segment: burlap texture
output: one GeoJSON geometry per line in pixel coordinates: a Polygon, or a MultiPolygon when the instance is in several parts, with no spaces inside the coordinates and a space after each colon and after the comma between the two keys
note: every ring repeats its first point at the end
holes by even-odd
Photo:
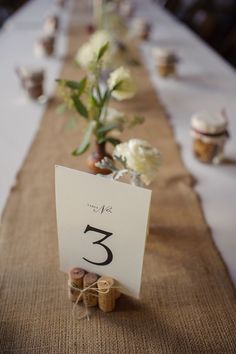
{"type": "MultiPolygon", "coordinates": [[[[212,241],[209,229],[206,224],[198,198],[192,188],[192,180],[183,164],[166,115],[157,98],[144,67],[132,68],[139,87],[139,92],[136,98],[128,102],[113,105],[128,113],[137,112],[146,116],[146,123],[132,131],[127,132],[122,136],[123,140],[131,137],[144,138],[161,149],[164,162],[157,179],[153,186],[153,195],[151,217],[151,232],[148,238],[145,255],[141,297],[140,302],[126,297],[120,298],[115,313],[105,314],[95,309],[91,320],[73,321],[72,312],[72,305],[67,298],[67,277],[58,271],[59,267],[55,209],[54,180],[54,164],[86,170],[85,156],[78,158],[69,155],[81,138],[81,124],[73,131],[64,132],[66,118],[57,117],[55,110],[58,103],[56,99],[49,103],[39,131],[19,174],[16,185],[12,190],[2,219],[0,245],[0,285],[1,302],[0,323],[0,353],[53,353],[57,354],[76,353],[102,354],[121,353],[220,353],[236,353],[235,320],[235,297],[233,288],[224,265],[212,241]]],[[[70,33],[69,56],[66,60],[61,77],[74,79],[82,77],[80,70],[72,64],[71,59],[83,38],[78,36],[77,28],[73,26],[70,33]]]]}

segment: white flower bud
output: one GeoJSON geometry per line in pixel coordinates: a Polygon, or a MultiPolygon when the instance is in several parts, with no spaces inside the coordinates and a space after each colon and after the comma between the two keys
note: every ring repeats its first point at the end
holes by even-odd
{"type": "Polygon", "coordinates": [[[140,175],[140,179],[144,184],[149,185],[156,175],[158,171],[161,161],[160,151],[156,148],[154,148],[146,141],[138,139],[132,139],[127,142],[117,145],[114,150],[113,155],[121,158],[126,159],[126,164],[127,168],[135,172],[140,175]]]}
{"type": "Polygon", "coordinates": [[[108,86],[109,88],[112,92],[112,97],[113,97],[120,101],[132,98],[135,94],[136,90],[135,85],[131,77],[129,70],[124,68],[125,67],[120,67],[111,73],[109,78],[108,81],[108,86]]]}

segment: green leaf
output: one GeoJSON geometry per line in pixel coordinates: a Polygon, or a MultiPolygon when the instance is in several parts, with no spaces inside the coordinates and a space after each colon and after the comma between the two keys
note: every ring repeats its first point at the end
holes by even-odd
{"type": "Polygon", "coordinates": [[[77,81],[69,80],[63,80],[59,79],[55,80],[60,84],[60,83],[64,83],[66,87],[67,87],[73,90],[79,90],[80,93],[78,94],[82,94],[83,90],[84,91],[86,84],[87,80],[86,77],[84,78],[78,82],[77,81]]]}
{"type": "Polygon", "coordinates": [[[108,42],[100,48],[97,58],[97,62],[102,58],[108,49],[109,45],[109,42],[108,42]]]}
{"type": "Polygon", "coordinates": [[[118,90],[122,84],[124,80],[120,80],[112,89],[112,91],[118,90]]]}
{"type": "Polygon", "coordinates": [[[106,142],[110,142],[113,146],[115,146],[121,143],[121,140],[113,137],[106,137],[106,142]]]}
{"type": "Polygon", "coordinates": [[[77,90],[79,90],[78,94],[79,96],[82,95],[82,94],[84,91],[86,87],[87,82],[87,78],[86,77],[84,78],[79,82],[80,86],[81,87],[77,90]]]}
{"type": "Polygon", "coordinates": [[[119,129],[120,131],[121,125],[119,122],[112,122],[114,123],[109,123],[105,125],[104,125],[97,130],[98,134],[106,133],[111,131],[115,129],[119,129]]]}
{"type": "Polygon", "coordinates": [[[75,107],[78,113],[79,111],[80,115],[87,119],[88,119],[88,112],[86,107],[85,106],[81,101],[77,95],[73,95],[72,97],[75,107]]]}
{"type": "Polygon", "coordinates": [[[89,124],[85,133],[82,141],[79,147],[71,153],[75,156],[78,156],[82,154],[89,148],[90,144],[90,140],[93,133],[94,129],[96,125],[96,122],[92,121],[89,124]]]}
{"type": "Polygon", "coordinates": [[[114,146],[115,146],[121,143],[121,140],[110,136],[111,137],[104,137],[98,140],[98,143],[109,142],[114,146]]]}
{"type": "Polygon", "coordinates": [[[65,103],[63,103],[59,105],[56,109],[56,113],[59,114],[64,114],[66,111],[67,107],[65,103]]]}
{"type": "Polygon", "coordinates": [[[128,128],[132,128],[136,126],[137,125],[138,125],[142,124],[145,120],[145,118],[141,116],[134,116],[130,123],[129,122],[128,128]]]}
{"type": "Polygon", "coordinates": [[[110,97],[110,93],[111,93],[109,89],[107,89],[102,99],[101,105],[102,105],[103,107],[106,102],[110,97]]]}
{"type": "Polygon", "coordinates": [[[101,105],[100,104],[97,100],[94,95],[91,95],[91,97],[92,103],[94,107],[100,108],[101,105]]]}

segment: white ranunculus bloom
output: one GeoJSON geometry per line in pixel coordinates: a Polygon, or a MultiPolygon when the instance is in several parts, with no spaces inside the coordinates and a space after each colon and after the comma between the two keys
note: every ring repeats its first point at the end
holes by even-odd
{"type": "Polygon", "coordinates": [[[105,45],[108,42],[111,47],[112,45],[113,40],[111,36],[107,31],[103,30],[99,30],[95,32],[91,35],[89,41],[96,52],[98,53],[101,47],[105,45]]]}
{"type": "Polygon", "coordinates": [[[136,89],[135,90],[135,85],[130,74],[129,70],[124,68],[125,67],[120,67],[111,73],[109,78],[108,81],[108,86],[111,91],[112,89],[112,96],[118,100],[120,101],[131,98],[135,95],[136,89]]]}
{"type": "Polygon", "coordinates": [[[94,59],[95,54],[94,49],[91,44],[90,42],[86,42],[80,47],[76,55],[76,61],[81,67],[86,69],[91,63],[94,59]]]}
{"type": "Polygon", "coordinates": [[[94,49],[95,54],[98,55],[99,51],[105,44],[109,43],[109,45],[108,49],[104,55],[103,58],[103,62],[105,66],[110,66],[112,63],[113,59],[116,54],[118,49],[114,39],[110,34],[110,33],[104,30],[98,30],[91,36],[90,41],[91,44],[94,49]]]}
{"type": "Polygon", "coordinates": [[[113,56],[114,56],[117,50],[117,47],[112,37],[109,33],[104,30],[100,30],[96,32],[90,37],[89,41],[82,45],[79,49],[76,56],[76,60],[80,65],[80,66],[84,68],[88,68],[92,61],[97,57],[100,50],[105,44],[109,43],[109,45],[108,49],[104,55],[103,60],[103,62],[105,66],[109,66],[111,64],[113,56]]]}
{"type": "Polygon", "coordinates": [[[161,161],[160,153],[158,149],[153,147],[146,141],[138,139],[132,139],[127,142],[117,145],[113,153],[113,156],[121,157],[126,159],[127,168],[139,174],[141,180],[144,184],[149,185],[156,175],[158,171],[161,161]]]}

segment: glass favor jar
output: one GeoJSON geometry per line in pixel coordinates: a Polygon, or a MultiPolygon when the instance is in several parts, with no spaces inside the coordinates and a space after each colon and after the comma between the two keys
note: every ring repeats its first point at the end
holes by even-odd
{"type": "Polygon", "coordinates": [[[178,59],[176,55],[171,51],[166,49],[158,48],[153,49],[153,54],[156,62],[156,66],[159,74],[162,77],[168,77],[174,75],[176,75],[176,65],[178,61],[178,59]]]}
{"type": "Polygon", "coordinates": [[[21,82],[21,84],[24,90],[28,96],[29,97],[35,100],[39,98],[44,95],[44,87],[43,89],[44,81],[44,70],[42,69],[34,69],[26,67],[18,67],[16,70],[18,76],[21,82]]]}
{"type": "Polygon", "coordinates": [[[131,32],[140,39],[144,40],[148,40],[150,36],[151,30],[151,25],[143,19],[141,18],[136,18],[133,22],[131,32]]]}
{"type": "Polygon", "coordinates": [[[35,49],[35,55],[41,57],[48,56],[48,57],[53,55],[54,54],[55,42],[55,37],[50,35],[51,36],[45,36],[41,38],[40,38],[36,41],[34,51],[35,49]]]}
{"type": "Polygon", "coordinates": [[[49,35],[50,36],[55,36],[55,35],[59,28],[59,20],[58,16],[54,15],[51,15],[50,17],[49,15],[45,21],[43,29],[45,34],[49,35]]]}
{"type": "Polygon", "coordinates": [[[200,161],[205,163],[214,164],[218,164],[222,161],[224,154],[224,147],[227,140],[229,136],[227,128],[228,128],[228,121],[227,117],[223,114],[219,115],[213,115],[208,112],[201,112],[192,116],[191,121],[191,135],[193,139],[193,152],[195,157],[200,161]]]}

